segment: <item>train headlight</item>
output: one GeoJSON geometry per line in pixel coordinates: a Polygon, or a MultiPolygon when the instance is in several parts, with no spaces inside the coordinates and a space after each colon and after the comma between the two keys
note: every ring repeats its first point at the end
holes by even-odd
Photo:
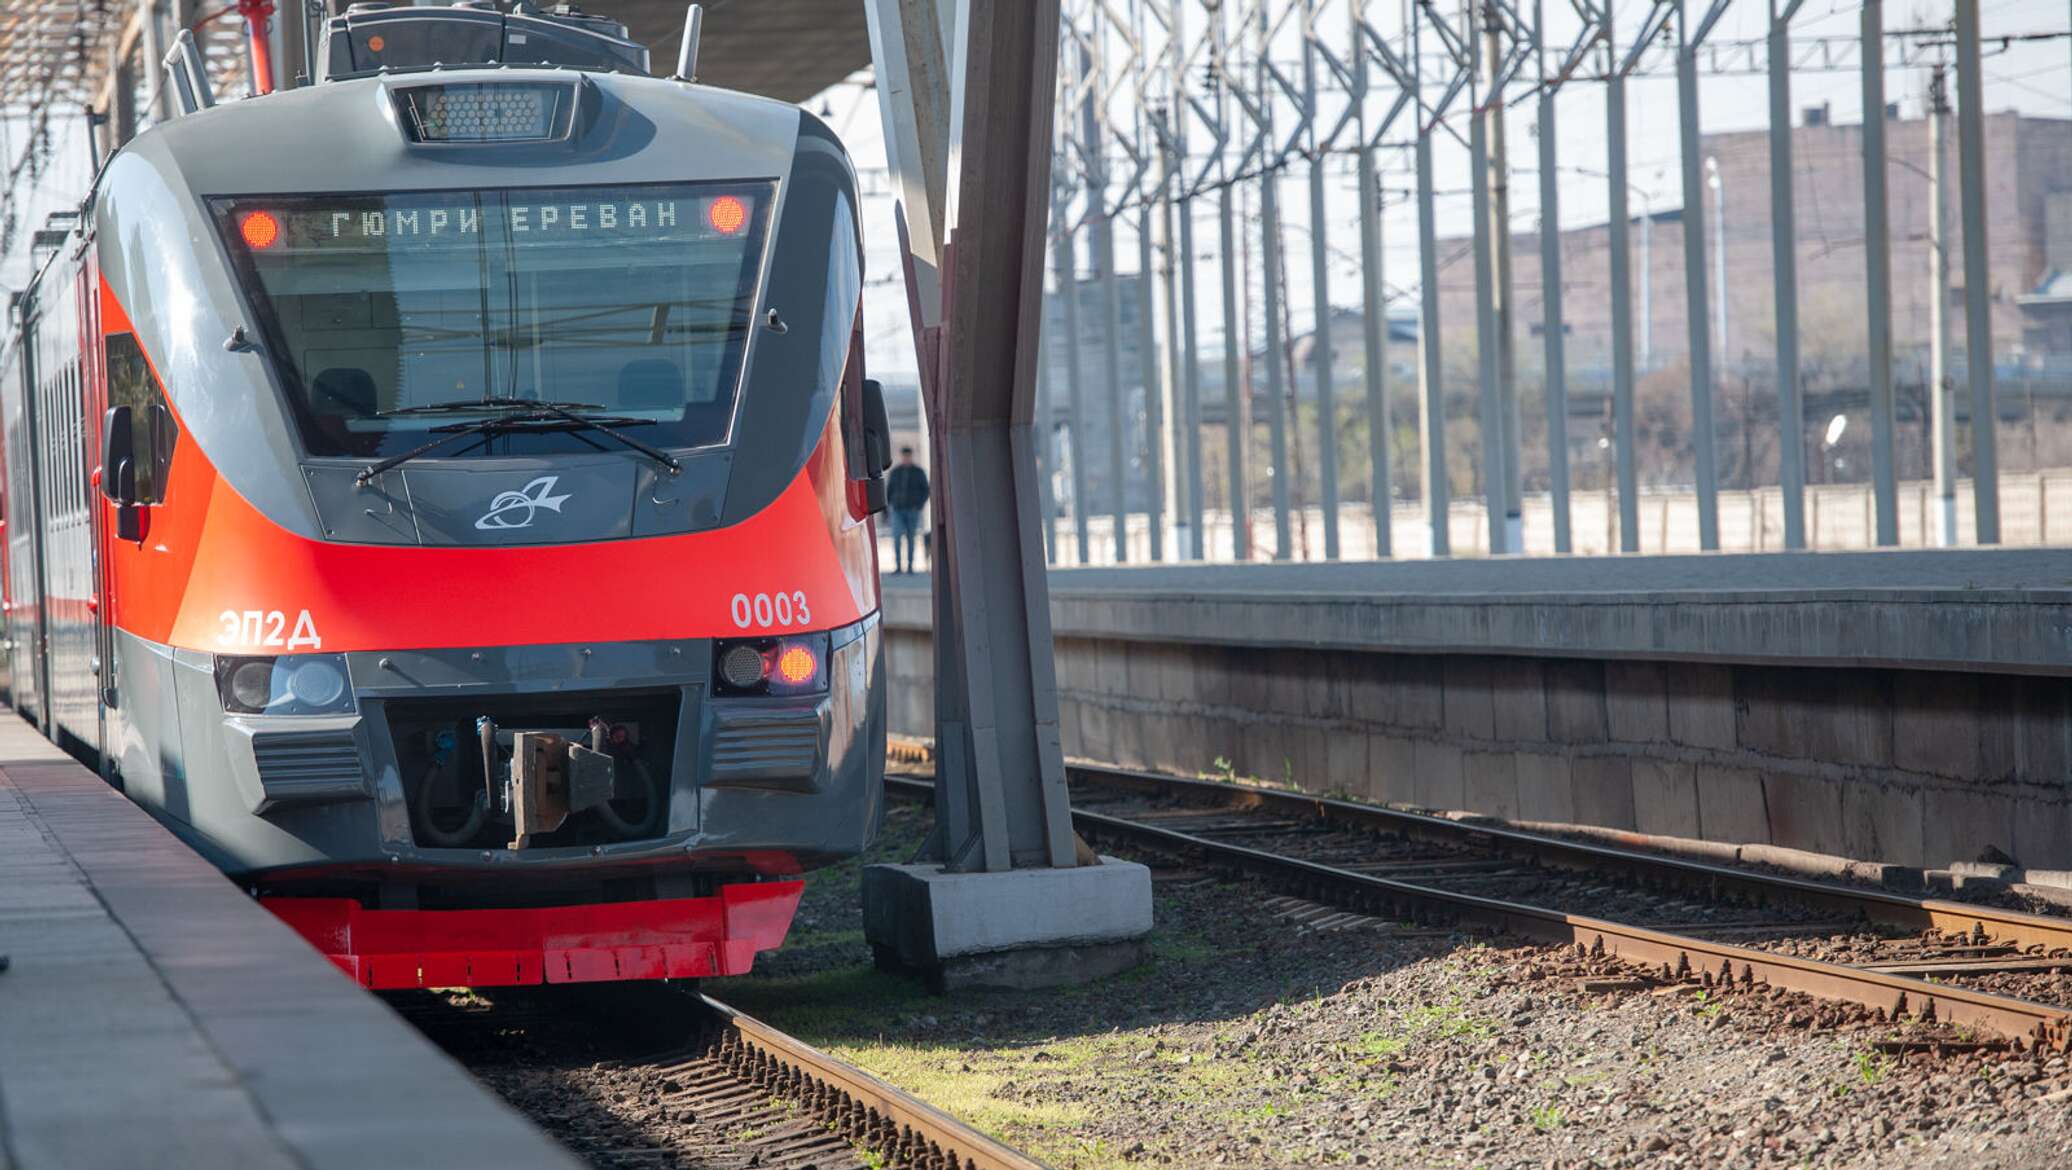
{"type": "Polygon", "coordinates": [[[798,695],[824,692],[827,688],[828,634],[820,633],[773,639],[733,640],[717,643],[714,670],[716,693],[723,695],[798,695]]]}
{"type": "Polygon", "coordinates": [[[567,82],[473,82],[411,86],[396,93],[405,130],[419,143],[480,143],[546,141],[566,136],[575,93],[567,82]]]}
{"type": "Polygon", "coordinates": [[[214,664],[220,699],[224,710],[231,713],[277,715],[313,715],[355,712],[356,706],[343,654],[310,654],[272,657],[219,657],[214,664]]]}
{"type": "Polygon", "coordinates": [[[277,671],[286,670],[286,690],[289,698],[299,706],[312,711],[335,710],[348,691],[342,659],[334,663],[329,656],[294,659],[284,668],[277,663],[277,671]]]}
{"type": "Polygon", "coordinates": [[[250,659],[235,662],[227,677],[226,706],[246,711],[259,711],[264,709],[270,701],[274,662],[270,659],[250,659]]]}
{"type": "Polygon", "coordinates": [[[766,660],[763,651],[755,645],[747,643],[735,643],[719,654],[717,668],[719,680],[731,689],[747,691],[759,688],[766,679],[766,660]]]}
{"type": "Polygon", "coordinates": [[[821,681],[821,655],[805,641],[788,641],[780,644],[772,679],[772,687],[790,690],[818,689],[816,684],[821,681]]]}

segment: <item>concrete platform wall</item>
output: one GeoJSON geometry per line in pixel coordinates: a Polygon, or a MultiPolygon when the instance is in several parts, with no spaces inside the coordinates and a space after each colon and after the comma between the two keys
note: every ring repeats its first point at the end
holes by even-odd
{"type": "MultiPolygon", "coordinates": [[[[1099,597],[1074,583],[1054,599],[1062,739],[1069,755],[1187,774],[1225,772],[1282,780],[1321,793],[1537,821],[1570,822],[1743,844],[1756,842],[1926,868],[1977,859],[1991,847],[2033,868],[2072,869],[2072,677],[2034,672],[2035,645],[2018,648],[2023,672],[1659,659],[1264,645],[1164,640],[1093,630],[1099,597]]],[[[932,733],[932,647],[920,591],[887,600],[894,732],[932,733]]],[[[1934,643],[1932,602],[1921,607],[1923,645],[1934,643]]],[[[1115,608],[1120,627],[1138,596],[1115,608]]]]}

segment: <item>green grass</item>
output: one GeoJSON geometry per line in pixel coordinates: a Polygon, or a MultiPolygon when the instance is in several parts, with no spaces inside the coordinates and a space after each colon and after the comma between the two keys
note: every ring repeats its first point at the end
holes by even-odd
{"type": "Polygon", "coordinates": [[[1365,1055],[1376,1057],[1393,1056],[1403,1051],[1407,1044],[1405,1039],[1377,1031],[1370,1031],[1362,1035],[1357,1046],[1357,1051],[1365,1055]]]}
{"type": "Polygon", "coordinates": [[[828,946],[845,946],[862,947],[867,945],[864,933],[859,927],[855,929],[815,930],[793,932],[787,935],[783,945],[788,950],[828,946]]]}
{"type": "Polygon", "coordinates": [[[1882,1082],[1889,1073],[1890,1060],[1883,1054],[1871,1049],[1864,1049],[1857,1052],[1854,1057],[1855,1065],[1862,1083],[1868,1086],[1873,1086],[1882,1082]]]}
{"type": "Polygon", "coordinates": [[[1443,1039],[1471,1038],[1480,1039],[1494,1036],[1496,1028],[1493,1021],[1472,1016],[1463,1009],[1460,998],[1454,997],[1442,1004],[1419,1005],[1406,1014],[1406,1022],[1414,1029],[1428,1031],[1443,1039]]]}
{"type": "Polygon", "coordinates": [[[1550,1103],[1533,1110],[1531,1117],[1534,1128],[1543,1133],[1550,1133],[1563,1127],[1565,1123],[1565,1115],[1559,1106],[1550,1103]]]}
{"type": "Polygon", "coordinates": [[[798,975],[752,976],[709,981],[706,987],[715,997],[814,1044],[880,1036],[900,1018],[933,1010],[939,1004],[918,981],[867,967],[846,967],[798,975]]]}
{"type": "Polygon", "coordinates": [[[1611,1074],[1601,1071],[1593,1073],[1567,1076],[1562,1077],[1564,1083],[1570,1087],[1588,1087],[1603,1082],[1611,1074]]]}

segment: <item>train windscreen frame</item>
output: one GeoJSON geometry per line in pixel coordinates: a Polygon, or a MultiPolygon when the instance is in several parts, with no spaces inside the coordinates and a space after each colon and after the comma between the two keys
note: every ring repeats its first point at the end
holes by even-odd
{"type": "MultiPolygon", "coordinates": [[[[209,202],[310,456],[377,458],[414,448],[435,436],[431,428],[496,413],[440,406],[475,399],[533,399],[591,406],[620,422],[635,422],[640,440],[661,448],[702,448],[728,443],[764,267],[777,186],[773,181],[722,182],[212,198],[209,202]]],[[[442,459],[479,454],[529,455],[594,449],[597,436],[549,428],[513,428],[476,436],[437,453],[442,459]]]]}

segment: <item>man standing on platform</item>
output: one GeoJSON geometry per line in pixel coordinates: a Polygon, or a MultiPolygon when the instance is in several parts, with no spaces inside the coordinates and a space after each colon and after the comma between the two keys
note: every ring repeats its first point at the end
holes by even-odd
{"type": "Polygon", "coordinates": [[[926,471],[913,462],[913,447],[905,446],[900,449],[898,461],[890,473],[887,488],[887,501],[891,514],[891,527],[895,556],[895,574],[916,571],[915,544],[921,528],[921,516],[931,493],[926,471]]]}

